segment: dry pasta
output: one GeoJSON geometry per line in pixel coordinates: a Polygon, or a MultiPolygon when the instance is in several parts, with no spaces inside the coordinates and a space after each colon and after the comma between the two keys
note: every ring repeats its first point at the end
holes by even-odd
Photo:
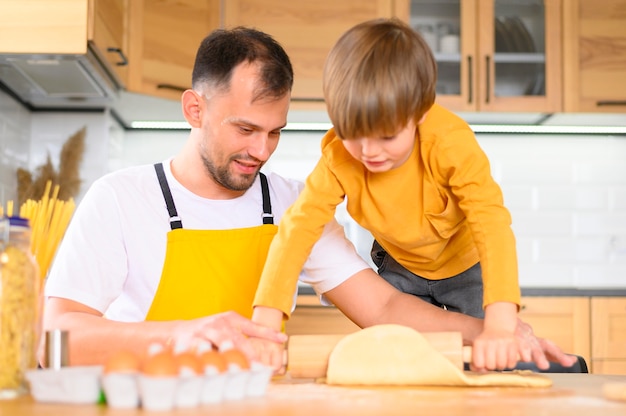
{"type": "Polygon", "coordinates": [[[9,243],[0,254],[0,390],[21,388],[24,381],[24,373],[26,369],[36,367],[36,352],[39,336],[38,332],[39,324],[39,281],[36,269],[28,252],[9,243]]]}

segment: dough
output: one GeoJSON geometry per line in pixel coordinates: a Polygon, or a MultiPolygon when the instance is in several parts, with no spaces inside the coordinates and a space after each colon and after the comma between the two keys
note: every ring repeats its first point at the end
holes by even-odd
{"type": "Polygon", "coordinates": [[[459,369],[433,347],[427,341],[419,332],[401,325],[386,324],[369,327],[348,335],[339,341],[331,353],[329,360],[326,380],[327,384],[350,385],[420,385],[443,386],[514,386],[545,387],[552,385],[552,379],[530,371],[522,371],[483,373],[466,373],[459,369]]]}
{"type": "Polygon", "coordinates": [[[603,393],[604,397],[611,400],[626,401],[626,383],[616,382],[608,382],[603,385],[603,393]]]}

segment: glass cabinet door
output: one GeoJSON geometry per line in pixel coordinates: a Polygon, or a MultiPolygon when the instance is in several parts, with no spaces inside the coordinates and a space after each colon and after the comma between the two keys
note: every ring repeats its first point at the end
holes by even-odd
{"type": "Polygon", "coordinates": [[[438,71],[437,92],[437,102],[452,109],[461,110],[475,109],[475,96],[473,88],[475,81],[471,77],[475,76],[473,72],[474,68],[475,42],[474,18],[475,0],[410,0],[409,24],[420,33],[431,48],[437,62],[438,71]]]}
{"type": "Polygon", "coordinates": [[[455,0],[447,2],[442,2],[434,0],[411,0],[411,7],[412,13],[410,19],[411,26],[421,34],[433,52],[438,65],[438,74],[437,93],[457,95],[461,94],[460,81],[461,42],[460,33],[461,29],[460,8],[460,0],[455,0]]]}
{"type": "Polygon", "coordinates": [[[409,0],[409,24],[422,35],[433,51],[438,67],[437,102],[455,111],[558,111],[561,107],[561,60],[560,55],[561,29],[560,0],[409,0]]]}
{"type": "Polygon", "coordinates": [[[540,96],[545,95],[545,12],[543,0],[496,0],[493,20],[494,24],[493,56],[494,68],[494,92],[495,97],[526,96],[540,96]]]}

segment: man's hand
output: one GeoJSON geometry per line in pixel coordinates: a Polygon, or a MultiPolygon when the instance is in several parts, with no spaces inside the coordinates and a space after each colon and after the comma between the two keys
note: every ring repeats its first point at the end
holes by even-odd
{"type": "Polygon", "coordinates": [[[235,312],[227,312],[187,321],[180,321],[173,334],[176,341],[184,344],[191,345],[199,339],[206,340],[219,348],[223,343],[228,342],[245,353],[250,360],[259,361],[257,349],[250,340],[253,339],[265,342],[271,344],[282,345],[287,339],[286,335],[271,328],[253,322],[235,312]]]}
{"type": "Polygon", "coordinates": [[[520,361],[530,362],[531,361],[535,363],[540,370],[547,370],[549,367],[549,362],[557,362],[566,367],[574,365],[577,359],[575,356],[565,354],[556,344],[549,340],[536,337],[530,325],[518,319],[515,335],[519,343],[527,345],[530,350],[529,354],[520,357],[520,361]]]}

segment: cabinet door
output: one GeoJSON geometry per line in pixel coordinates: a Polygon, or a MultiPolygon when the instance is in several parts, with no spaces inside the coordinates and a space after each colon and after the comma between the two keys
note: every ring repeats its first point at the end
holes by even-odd
{"type": "Polygon", "coordinates": [[[431,46],[438,64],[437,102],[455,111],[558,111],[561,107],[561,59],[560,55],[561,27],[560,0],[453,0],[442,2],[435,0],[397,0],[396,16],[407,19],[414,28],[420,32],[431,46]]]}
{"type": "Polygon", "coordinates": [[[478,107],[477,94],[476,47],[477,0],[452,0],[443,2],[436,0],[397,0],[396,16],[406,21],[423,36],[433,52],[438,68],[437,95],[436,102],[454,111],[475,111],[478,107]]]}
{"type": "Polygon", "coordinates": [[[523,297],[520,318],[531,325],[536,335],[540,337],[549,339],[557,344],[564,352],[583,356],[589,366],[590,360],[590,339],[589,298],[585,297],[523,297]]]}
{"type": "Polygon", "coordinates": [[[565,111],[580,112],[626,112],[626,40],[626,0],[566,0],[564,4],[564,107],[565,111]]]}
{"type": "Polygon", "coordinates": [[[335,307],[321,305],[317,296],[311,295],[299,295],[297,301],[297,305],[291,317],[285,324],[285,330],[288,335],[338,334],[346,334],[354,332],[361,329],[335,307]]]}
{"type": "Polygon", "coordinates": [[[132,46],[133,65],[129,82],[130,91],[171,99],[179,100],[182,91],[191,87],[191,76],[197,50],[203,38],[210,32],[219,27],[219,0],[132,0],[132,23],[131,30],[135,40],[132,46]]]}
{"type": "Polygon", "coordinates": [[[592,336],[593,341],[592,350],[592,355],[593,359],[626,360],[626,298],[622,297],[594,297],[591,302],[592,336]]]}
{"type": "Polygon", "coordinates": [[[561,109],[561,35],[561,0],[478,0],[478,48],[477,52],[478,82],[478,109],[488,111],[506,111],[555,112],[561,109]]]}
{"type": "Polygon", "coordinates": [[[319,103],[316,107],[323,108],[322,79],[322,71],[327,54],[339,37],[349,28],[363,21],[378,17],[391,17],[393,0],[292,0],[288,2],[281,0],[230,0],[223,3],[224,27],[231,27],[242,25],[255,27],[273,36],[285,49],[289,55],[294,69],[294,87],[292,93],[292,108],[299,108],[302,101],[309,109],[311,103],[319,103]]]}
{"type": "Polygon", "coordinates": [[[128,75],[128,48],[129,44],[128,33],[128,0],[91,0],[91,4],[93,8],[90,14],[90,33],[89,40],[95,44],[96,52],[108,65],[109,70],[113,72],[119,83],[123,86],[127,85],[128,75]]]}
{"type": "Polygon", "coordinates": [[[88,5],[84,0],[67,0],[63,1],[41,0],[22,1],[8,0],[0,0],[0,53],[19,53],[84,54],[87,46],[86,42],[88,5]]]}

